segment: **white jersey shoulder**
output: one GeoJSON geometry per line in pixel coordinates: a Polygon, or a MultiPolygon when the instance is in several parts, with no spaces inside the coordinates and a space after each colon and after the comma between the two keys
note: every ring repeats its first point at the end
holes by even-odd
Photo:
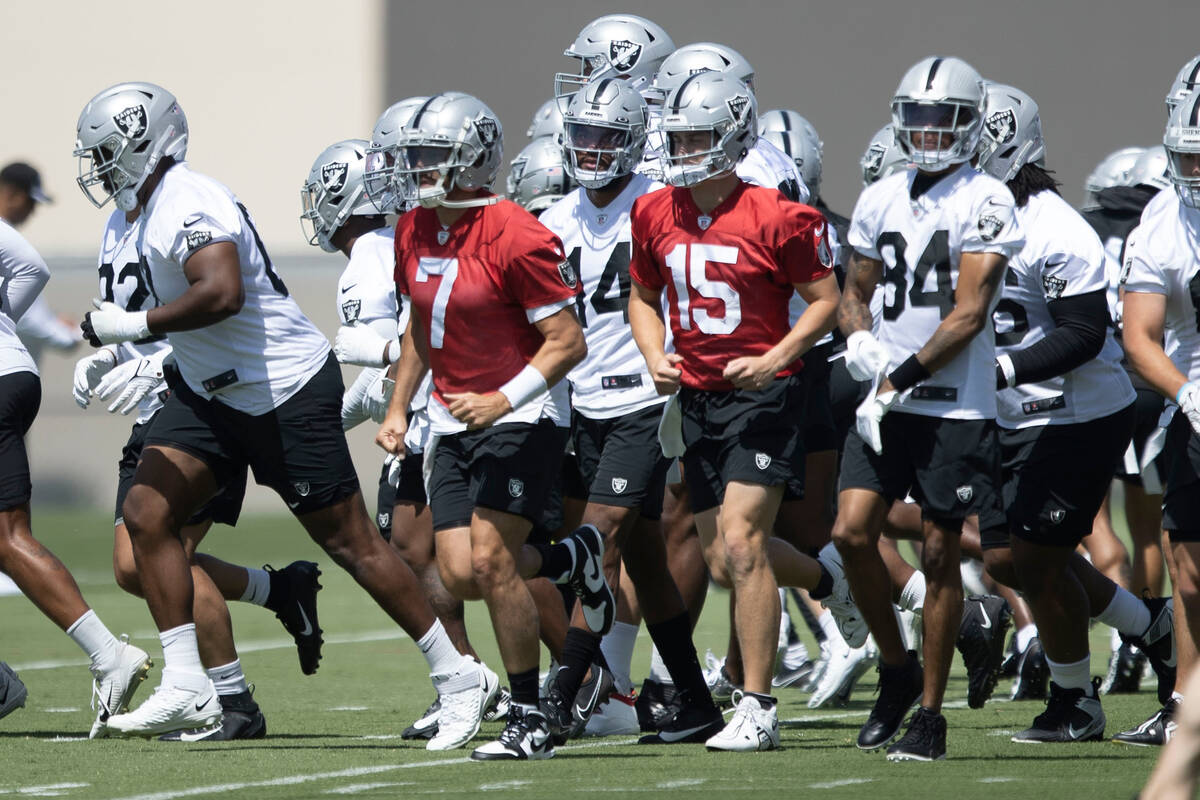
{"type": "Polygon", "coordinates": [[[177,364],[189,387],[205,398],[216,397],[234,409],[253,415],[268,413],[298,391],[324,364],[330,350],[326,339],[299,309],[270,260],[249,213],[228,188],[180,163],[168,171],[146,205],[141,244],[149,287],[159,304],[167,304],[184,294],[189,286],[183,267],[195,251],[226,240],[236,245],[244,291],[244,303],[238,314],[201,329],[168,334],[177,364]]]}
{"type": "Polygon", "coordinates": [[[1166,295],[1164,347],[1166,352],[1179,370],[1191,380],[1200,379],[1200,320],[1196,317],[1200,306],[1200,210],[1190,208],[1177,201],[1173,203],[1160,203],[1153,214],[1143,216],[1141,224],[1130,233],[1125,246],[1124,291],[1166,295]]]}
{"type": "Polygon", "coordinates": [[[627,305],[631,285],[629,271],[632,244],[630,215],[635,199],[664,186],[644,175],[635,174],[629,184],[607,205],[599,208],[593,204],[582,187],[575,189],[542,214],[540,221],[561,239],[568,258],[583,284],[577,307],[588,347],[588,355],[568,375],[572,390],[572,406],[588,418],[608,419],[664,402],[666,398],[658,395],[631,333],[627,315],[627,305]]]}
{"type": "MultiPolygon", "coordinates": [[[[1024,243],[1012,196],[1004,184],[964,164],[912,197],[912,184],[919,174],[915,169],[894,174],[866,188],[859,197],[848,233],[849,245],[867,257],[884,262],[880,291],[884,293],[878,337],[888,351],[892,369],[923,347],[953,307],[962,253],[992,252],[1011,258],[1024,243]]],[[[994,336],[989,325],[955,358],[896,405],[898,409],[923,415],[959,419],[983,419],[995,417],[994,336]]]]}
{"type": "Polygon", "coordinates": [[[755,144],[738,164],[734,172],[743,180],[754,185],[781,189],[787,196],[794,192],[796,202],[808,203],[810,196],[809,190],[791,158],[778,147],[766,139],[758,138],[755,144]]]}
{"type": "Polygon", "coordinates": [[[1149,219],[1162,214],[1170,209],[1175,209],[1180,205],[1177,192],[1172,188],[1159,190],[1143,208],[1140,218],[1140,222],[1144,222],[1149,219]]]}
{"type": "Polygon", "coordinates": [[[0,220],[0,376],[25,371],[38,374],[34,360],[18,336],[16,329],[19,321],[41,292],[49,278],[48,267],[32,245],[7,222],[0,220]]]}
{"type": "MultiPolygon", "coordinates": [[[[1106,253],[1094,229],[1055,192],[1044,191],[1030,197],[1026,205],[1017,209],[1017,217],[1025,237],[1025,246],[1008,261],[1001,299],[993,314],[997,353],[1009,353],[1027,348],[1044,338],[1056,327],[1048,303],[1064,298],[1108,290],[1108,281],[1105,270],[1106,253]]],[[[1133,402],[1135,394],[1121,363],[1121,350],[1113,336],[1111,326],[1106,326],[1105,341],[1098,356],[1065,374],[1043,381],[998,391],[998,424],[1009,429],[1085,422],[1111,415],[1133,402]]]]}
{"type": "Polygon", "coordinates": [[[390,326],[380,325],[380,335],[395,336],[399,327],[401,333],[407,322],[407,307],[401,312],[397,306],[394,276],[394,229],[384,227],[359,236],[352,249],[349,260],[338,281],[337,310],[341,323],[346,325],[358,322],[373,325],[380,321],[390,322],[390,326]]]}

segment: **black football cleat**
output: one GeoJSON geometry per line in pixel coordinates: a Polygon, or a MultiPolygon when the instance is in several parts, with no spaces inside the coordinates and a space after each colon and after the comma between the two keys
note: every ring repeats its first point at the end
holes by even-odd
{"type": "Polygon", "coordinates": [[[261,739],[266,736],[267,728],[265,718],[259,706],[253,699],[251,690],[234,695],[221,695],[219,699],[222,710],[222,719],[219,725],[207,728],[177,731],[160,736],[158,740],[169,742],[210,742],[261,739]]]}
{"type": "Polygon", "coordinates": [[[271,574],[272,589],[279,588],[278,596],[273,590],[269,607],[296,642],[302,674],[313,675],[318,670],[323,642],[322,631],[318,623],[316,594],[322,588],[317,579],[322,575],[315,562],[297,561],[278,571],[266,564],[263,568],[271,574]]]}
{"type": "Polygon", "coordinates": [[[861,750],[875,750],[887,744],[898,734],[909,709],[920,700],[923,693],[923,670],[914,651],[909,651],[907,664],[895,667],[879,664],[878,697],[866,723],[862,726],[856,744],[861,750]]]}
{"type": "Polygon", "coordinates": [[[900,740],[887,749],[887,761],[933,761],[945,759],[946,753],[946,720],[942,714],[919,707],[910,720],[909,729],[900,740]]]}
{"type": "Polygon", "coordinates": [[[968,676],[968,706],[973,709],[981,708],[991,696],[997,683],[1004,654],[1005,635],[1011,620],[1011,611],[1006,600],[998,596],[969,596],[965,602],[957,642],[957,646],[963,657],[968,676]]]}
{"type": "Polygon", "coordinates": [[[1095,679],[1090,692],[1080,689],[1064,689],[1052,681],[1049,685],[1049,696],[1046,710],[1035,718],[1031,727],[1014,735],[1012,741],[1018,743],[1064,743],[1102,740],[1106,721],[1098,696],[1099,679],[1095,679]]]}

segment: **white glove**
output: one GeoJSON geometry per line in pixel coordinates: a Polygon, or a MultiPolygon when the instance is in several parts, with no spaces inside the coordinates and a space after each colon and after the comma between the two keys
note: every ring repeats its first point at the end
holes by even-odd
{"type": "Polygon", "coordinates": [[[151,335],[147,321],[147,311],[128,312],[111,302],[94,299],[93,304],[97,310],[87,313],[80,327],[85,339],[94,346],[99,347],[103,345],[145,339],[151,335]]]}
{"type": "Polygon", "coordinates": [[[390,453],[385,458],[384,464],[388,469],[388,474],[387,478],[389,485],[393,488],[398,488],[400,481],[400,474],[404,456],[390,453]]]}
{"type": "Polygon", "coordinates": [[[96,388],[102,377],[116,366],[118,358],[116,353],[110,345],[101,348],[93,353],[78,360],[75,366],[72,393],[75,402],[82,408],[88,408],[92,391],[96,388]]]}
{"type": "Polygon", "coordinates": [[[1194,432],[1200,435],[1200,381],[1191,381],[1183,385],[1177,394],[1176,400],[1181,411],[1185,413],[1194,432]]]}
{"type": "Polygon", "coordinates": [[[340,327],[336,335],[333,349],[335,356],[340,363],[378,368],[398,360],[399,344],[397,339],[388,340],[369,326],[358,324],[340,327]],[[389,358],[385,361],[385,347],[389,358]]]}
{"type": "Polygon", "coordinates": [[[852,378],[859,381],[871,380],[879,373],[887,369],[889,358],[885,349],[870,331],[856,331],[847,338],[845,359],[848,371],[852,378]]]}
{"type": "Polygon", "coordinates": [[[99,400],[105,401],[120,389],[124,388],[108,408],[109,413],[114,413],[119,409],[121,414],[126,415],[139,405],[142,400],[159,386],[163,380],[163,362],[170,350],[164,349],[148,357],[128,361],[104,376],[94,393],[99,400]]]}
{"type": "Polygon", "coordinates": [[[382,424],[386,418],[395,386],[394,380],[388,378],[385,371],[381,370],[378,377],[370,384],[363,400],[363,408],[371,419],[378,424],[382,424]]]}
{"type": "Polygon", "coordinates": [[[369,416],[364,407],[364,401],[368,388],[382,370],[369,368],[361,371],[354,381],[346,390],[343,396],[341,414],[343,430],[347,431],[367,420],[369,416]]]}
{"type": "Polygon", "coordinates": [[[877,377],[868,396],[859,406],[856,411],[856,430],[859,436],[878,455],[882,454],[883,446],[880,429],[881,420],[899,398],[899,393],[892,390],[879,395],[878,387],[882,380],[882,372],[877,377]]]}

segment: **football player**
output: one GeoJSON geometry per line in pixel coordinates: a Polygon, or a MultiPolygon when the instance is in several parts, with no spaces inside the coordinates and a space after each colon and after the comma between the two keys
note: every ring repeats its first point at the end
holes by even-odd
{"type": "MultiPolygon", "coordinates": [[[[1170,551],[1168,561],[1174,592],[1178,662],[1176,675],[1183,676],[1194,668],[1200,621],[1200,588],[1195,565],[1200,552],[1200,521],[1196,490],[1200,475],[1200,383],[1200,339],[1197,329],[1194,287],[1200,267],[1200,248],[1196,245],[1200,229],[1200,91],[1194,90],[1174,106],[1162,140],[1168,157],[1168,172],[1175,191],[1159,193],[1146,208],[1139,226],[1132,231],[1125,243],[1123,336],[1127,356],[1134,369],[1154,388],[1178,405],[1167,429],[1163,453],[1164,481],[1162,527],[1167,531],[1170,551]]],[[[1163,744],[1169,739],[1180,700],[1180,683],[1160,711],[1136,729],[1118,735],[1118,740],[1138,744],[1163,744]]]]}
{"type": "Polygon", "coordinates": [[[567,171],[564,163],[562,146],[556,136],[546,135],[536,138],[526,145],[511,162],[509,175],[506,182],[507,197],[517,203],[535,216],[540,215],[574,188],[576,184],[567,171]]]}
{"type": "Polygon", "coordinates": [[[546,136],[551,137],[557,141],[563,132],[563,115],[557,98],[551,98],[543,103],[535,112],[526,133],[527,138],[534,140],[546,136]]]}
{"type": "MultiPolygon", "coordinates": [[[[646,96],[661,64],[676,49],[672,39],[662,27],[650,20],[633,14],[620,13],[602,16],[584,26],[574,41],[562,54],[578,61],[578,69],[574,73],[557,72],[554,79],[554,95],[560,115],[565,112],[572,96],[590,81],[605,78],[619,78],[625,80],[636,90],[646,96]]],[[[526,135],[535,135],[533,129],[526,135]]]]}
{"type": "MultiPolygon", "coordinates": [[[[89,657],[98,712],[90,735],[94,737],[109,714],[124,708],[152,666],[148,655],[125,638],[117,639],[84,600],[75,581],[64,565],[33,537],[30,520],[30,471],[24,438],[37,414],[41,399],[40,379],[35,363],[15,332],[18,322],[49,280],[49,269],[34,248],[9,224],[0,220],[0,355],[0,564],[0,568],[48,618],[59,626],[89,657]]],[[[27,690],[11,669],[4,665],[4,701],[0,705],[0,716],[24,705],[27,690]]]]}
{"type": "Polygon", "coordinates": [[[81,324],[86,338],[97,347],[166,334],[177,365],[165,372],[172,392],[155,418],[123,508],[142,587],[163,642],[165,664],[160,689],[139,709],[107,719],[111,733],[143,736],[210,724],[222,718],[215,690],[200,664],[192,612],[193,583],[179,533],[182,522],[232,476],[250,465],[257,480],[277,491],[313,539],[355,578],[420,646],[444,703],[440,747],[462,746],[477,730],[488,690],[479,664],[459,654],[424,599],[409,566],[373,531],[340,425],[342,386],[339,369],[325,339],[299,309],[271,262],[247,210],[226,187],[191,169],[185,160],[188,124],[173,95],[157,85],[141,82],[118,84],[99,93],[85,106],[78,121],[75,154],[81,160],[79,186],[98,208],[111,199],[125,215],[126,233],[136,225],[140,268],[159,306],[132,312],[106,302],[81,324]]]}
{"type": "Polygon", "coordinates": [[[663,440],[675,449],[682,438],[684,471],[707,563],[715,580],[737,591],[736,623],[745,671],[745,693],[727,726],[705,742],[710,749],[739,751],[775,749],[779,742],[776,700],[770,695],[780,615],[777,582],[809,589],[817,599],[831,597],[839,582],[829,567],[770,535],[785,483],[802,469],[803,453],[796,417],[803,415],[805,390],[801,356],[832,327],[838,294],[824,219],[810,207],[792,203],[774,188],[755,187],[739,179],[734,170],[757,138],[755,99],[750,89],[730,75],[706,69],[686,79],[665,97],[662,128],[666,141],[662,170],[672,187],[637,199],[632,214],[633,249],[629,311],[634,336],[659,393],[679,394],[664,417],[663,440]],[[797,290],[811,305],[794,326],[788,324],[788,299],[797,290]],[[664,352],[663,290],[676,352],[664,352]]]}
{"type": "Polygon", "coordinates": [[[1017,742],[1086,741],[1103,737],[1105,719],[1090,672],[1088,628],[1092,614],[1119,629],[1155,658],[1155,668],[1169,672],[1168,690],[1174,683],[1171,649],[1170,612],[1166,599],[1141,600],[1115,584],[1074,551],[1092,529],[1093,521],[1122,458],[1133,429],[1135,393],[1120,364],[1121,352],[1109,328],[1104,250],[1091,228],[1059,195],[1057,183],[1043,165],[1045,152],[1038,106],[1031,96],[1011,86],[989,83],[977,167],[1008,185],[1016,203],[1016,219],[1026,238],[1023,248],[1008,260],[1002,297],[995,310],[997,413],[1004,474],[1003,507],[1007,525],[980,521],[985,561],[992,576],[1021,588],[1033,612],[1051,676],[1048,707],[1029,728],[1012,737],[1017,742]],[[1074,470],[1061,470],[1066,453],[1078,463],[1074,470]]]}
{"type": "Polygon", "coordinates": [[[964,519],[979,501],[998,490],[999,453],[995,425],[994,344],[988,323],[1008,258],[1023,244],[1011,194],[999,181],[974,171],[969,163],[979,141],[984,103],[983,81],[971,66],[956,58],[928,57],[905,73],[891,103],[897,145],[914,167],[867,186],[858,200],[848,237],[852,252],[838,321],[847,339],[846,365],[854,378],[873,382],[845,444],[834,535],[855,599],[881,651],[879,698],[857,740],[861,749],[883,748],[898,733],[909,707],[923,698],[906,735],[888,750],[889,760],[944,758],[947,725],[940,710],[963,608],[958,540],[964,519]],[[892,609],[888,577],[876,543],[890,505],[911,492],[922,510],[922,563],[927,589],[923,610],[924,673],[915,652],[906,652],[892,609]],[[877,336],[869,304],[879,282],[887,284],[877,336]]]}
{"type": "Polygon", "coordinates": [[[523,579],[537,575],[572,584],[581,598],[586,625],[600,635],[611,626],[616,604],[602,574],[603,538],[595,528],[587,525],[556,545],[525,545],[533,524],[540,521],[550,485],[565,444],[568,411],[564,376],[587,352],[573,309],[578,281],[559,240],[526,211],[490,192],[503,158],[502,130],[496,116],[478,99],[457,91],[432,96],[415,112],[400,137],[398,176],[409,200],[422,206],[400,217],[395,234],[395,288],[411,309],[391,405],[376,441],[397,458],[405,456],[406,408],[427,368],[432,374],[434,389],[427,409],[434,438],[426,452],[429,491],[439,566],[447,586],[458,598],[483,598],[489,609],[513,695],[507,725],[498,739],[473,751],[474,760],[544,759],[554,755],[549,721],[538,708],[538,610],[523,579]]]}

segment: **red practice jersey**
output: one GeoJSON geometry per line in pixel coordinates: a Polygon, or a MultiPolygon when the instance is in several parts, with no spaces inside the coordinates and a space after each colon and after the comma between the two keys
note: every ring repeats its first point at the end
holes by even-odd
{"type": "Polygon", "coordinates": [[[494,205],[470,209],[445,230],[433,209],[417,208],[399,217],[395,237],[395,279],[397,292],[409,297],[421,321],[434,382],[434,397],[445,405],[444,394],[470,392],[483,394],[497,390],[526,366],[542,344],[543,337],[530,319],[534,310],[573,300],[578,291],[578,279],[565,257],[560,240],[517,204],[503,199],[494,205]]]}
{"type": "MultiPolygon", "coordinates": [[[[778,190],[742,183],[710,214],[701,213],[687,188],[665,188],[636,199],[632,213],[633,254],[630,269],[632,279],[645,287],[667,291],[670,324],[676,352],[683,357],[681,384],[701,390],[730,390],[734,386],[721,376],[726,365],[736,357],[761,355],[782,340],[790,330],[788,308],[795,284],[811,282],[827,275],[833,269],[824,216],[809,206],[788,201],[778,190]]],[[[799,360],[778,374],[785,377],[802,368],[799,360]]]]}

